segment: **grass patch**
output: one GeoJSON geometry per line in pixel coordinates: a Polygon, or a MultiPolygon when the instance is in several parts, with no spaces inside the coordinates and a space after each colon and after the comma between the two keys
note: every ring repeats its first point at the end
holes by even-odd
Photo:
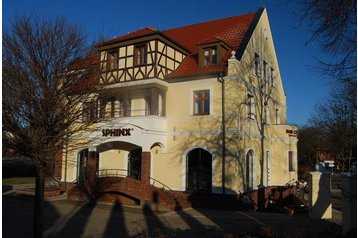
{"type": "Polygon", "coordinates": [[[3,178],[2,180],[2,184],[4,185],[8,185],[25,184],[34,184],[35,182],[35,177],[14,177],[10,178],[3,178]]]}

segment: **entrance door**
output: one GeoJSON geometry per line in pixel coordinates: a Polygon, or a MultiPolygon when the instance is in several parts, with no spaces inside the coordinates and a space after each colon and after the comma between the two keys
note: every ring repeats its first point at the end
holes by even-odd
{"type": "Polygon", "coordinates": [[[187,191],[200,191],[211,192],[212,188],[212,155],[205,150],[201,149],[194,149],[188,153],[187,158],[187,191]]]}
{"type": "Polygon", "coordinates": [[[131,151],[130,152],[128,156],[128,177],[130,178],[139,180],[140,179],[141,171],[141,160],[142,150],[140,149],[135,149],[131,151]]]}

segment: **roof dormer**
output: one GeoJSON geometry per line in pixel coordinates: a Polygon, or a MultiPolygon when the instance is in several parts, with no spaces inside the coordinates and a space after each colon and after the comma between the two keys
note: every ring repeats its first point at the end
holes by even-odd
{"type": "Polygon", "coordinates": [[[208,66],[213,65],[219,64],[223,59],[225,55],[226,55],[230,48],[226,43],[219,38],[215,37],[204,41],[199,44],[198,43],[199,51],[199,57],[198,62],[200,67],[208,66]]]}

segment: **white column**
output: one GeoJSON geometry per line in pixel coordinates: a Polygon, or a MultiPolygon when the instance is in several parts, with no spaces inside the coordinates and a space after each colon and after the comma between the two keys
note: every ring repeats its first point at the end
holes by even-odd
{"type": "Polygon", "coordinates": [[[331,193],[330,189],[331,189],[331,177],[329,173],[324,173],[316,171],[317,172],[311,172],[310,175],[309,186],[310,190],[309,211],[309,217],[317,219],[328,219],[332,218],[332,212],[331,193]]]}

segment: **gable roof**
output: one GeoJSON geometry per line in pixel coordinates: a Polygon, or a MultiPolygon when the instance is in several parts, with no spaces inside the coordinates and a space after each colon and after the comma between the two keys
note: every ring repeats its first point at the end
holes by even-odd
{"type": "Polygon", "coordinates": [[[264,9],[265,8],[260,8],[257,12],[249,13],[243,15],[231,17],[210,21],[195,24],[176,28],[161,31],[153,28],[147,27],[134,32],[99,43],[98,46],[108,45],[141,37],[158,34],[168,39],[173,43],[189,52],[188,54],[178,68],[170,74],[166,76],[167,79],[174,78],[213,73],[224,70],[231,55],[232,50],[236,51],[240,59],[242,54],[245,49],[250,38],[264,9]],[[205,44],[221,41],[230,48],[227,53],[217,65],[211,65],[199,68],[198,61],[199,46],[205,44]]]}

